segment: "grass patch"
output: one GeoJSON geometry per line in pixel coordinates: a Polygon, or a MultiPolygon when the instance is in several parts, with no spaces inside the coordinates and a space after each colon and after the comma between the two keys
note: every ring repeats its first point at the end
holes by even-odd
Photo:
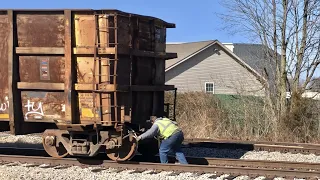
{"type": "MultiPolygon", "coordinates": [[[[176,119],[185,134],[186,138],[210,138],[229,139],[246,140],[269,141],[306,142],[318,142],[320,135],[320,120],[318,110],[320,106],[318,101],[303,99],[296,109],[279,123],[278,129],[273,128],[268,111],[265,105],[263,97],[232,95],[212,94],[208,94],[201,92],[189,92],[187,93],[177,93],[176,115],[176,119]]],[[[164,101],[172,103],[174,97],[172,93],[167,93],[164,101]]],[[[172,113],[173,109],[171,106],[170,110],[172,113]]]]}

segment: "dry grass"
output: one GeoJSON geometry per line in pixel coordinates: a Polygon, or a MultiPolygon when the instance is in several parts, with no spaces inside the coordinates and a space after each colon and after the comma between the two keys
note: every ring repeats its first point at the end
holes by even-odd
{"type": "MultiPolygon", "coordinates": [[[[211,138],[268,141],[307,142],[318,142],[320,135],[320,117],[317,109],[319,109],[319,102],[302,99],[296,108],[282,120],[277,129],[274,129],[268,115],[268,110],[264,105],[264,99],[260,97],[236,96],[217,95],[207,94],[200,92],[190,92],[188,93],[178,93],[177,98],[176,119],[185,133],[186,138],[211,138]]],[[[172,94],[166,94],[166,102],[173,102],[173,98],[172,94]]]]}

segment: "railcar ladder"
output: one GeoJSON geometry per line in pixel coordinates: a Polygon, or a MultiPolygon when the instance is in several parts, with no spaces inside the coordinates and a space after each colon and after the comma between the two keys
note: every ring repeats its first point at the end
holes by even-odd
{"type": "Polygon", "coordinates": [[[117,107],[118,109],[117,98],[117,93],[116,89],[112,90],[108,89],[108,86],[112,84],[115,85],[117,84],[117,67],[118,55],[117,24],[117,14],[94,14],[95,28],[95,39],[94,56],[93,79],[92,83],[93,87],[93,103],[94,117],[94,121],[97,122],[96,112],[99,112],[101,119],[101,123],[107,123],[118,122],[118,114],[117,107]],[[115,49],[114,53],[107,54],[106,64],[102,63],[103,59],[99,53],[99,49],[108,48],[112,47],[115,49]],[[105,32],[106,38],[106,43],[101,43],[100,34],[105,32]],[[99,19],[105,19],[106,23],[105,27],[100,27],[99,23],[99,19]],[[114,41],[110,42],[111,39],[110,32],[113,31],[114,41]],[[106,99],[110,100],[108,104],[103,103],[102,99],[106,99]],[[111,94],[113,94],[113,99],[114,101],[113,106],[111,106],[111,94]],[[108,73],[106,74],[101,74],[103,67],[108,73]],[[112,121],[112,108],[114,109],[114,121],[112,121]],[[113,74],[111,74],[111,67],[113,63],[113,74]],[[113,25],[114,26],[110,26],[110,18],[113,25]],[[99,98],[97,101],[97,94],[99,94],[99,98]],[[113,81],[111,84],[111,76],[113,81]],[[97,63],[99,69],[97,69],[97,63]],[[106,86],[107,88],[102,88],[106,86]],[[108,80],[101,80],[106,79],[108,80]]]}

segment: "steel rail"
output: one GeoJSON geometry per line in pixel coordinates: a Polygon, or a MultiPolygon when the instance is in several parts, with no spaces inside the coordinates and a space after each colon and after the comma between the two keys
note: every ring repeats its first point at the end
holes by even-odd
{"type": "Polygon", "coordinates": [[[235,148],[249,150],[263,151],[267,151],[272,152],[277,151],[286,153],[287,152],[296,153],[309,154],[314,153],[312,154],[320,155],[320,144],[297,143],[276,142],[260,141],[244,141],[232,140],[210,139],[185,139],[184,142],[185,147],[210,147],[232,149],[237,149],[235,148]]]}
{"type": "MultiPolygon", "coordinates": [[[[278,168],[290,170],[294,169],[303,170],[309,170],[320,171],[320,163],[293,162],[285,161],[279,161],[257,160],[234,159],[226,158],[216,158],[200,157],[196,157],[186,156],[187,160],[189,164],[202,165],[216,166],[218,165],[238,167],[245,167],[274,168],[278,168]]],[[[2,147],[0,150],[0,154],[7,155],[16,155],[33,156],[48,157],[47,153],[43,149],[31,148],[12,148],[8,147],[4,148],[2,147]]],[[[134,158],[135,161],[146,162],[158,162],[159,158],[158,156],[155,156],[154,159],[150,159],[150,156],[147,161],[142,155],[137,154],[134,158]]],[[[169,156],[170,162],[174,162],[176,157],[169,156]]],[[[100,156],[99,159],[106,159],[104,158],[100,156]]]]}
{"type": "Polygon", "coordinates": [[[320,163],[315,163],[297,162],[279,161],[257,160],[234,159],[220,158],[206,158],[190,157],[186,157],[189,164],[203,165],[216,166],[216,165],[223,166],[242,167],[263,168],[280,169],[293,170],[316,171],[320,172],[320,163]]]}
{"type": "Polygon", "coordinates": [[[234,176],[247,175],[251,177],[263,176],[268,177],[300,178],[315,178],[320,177],[320,172],[316,171],[287,170],[283,169],[267,169],[255,168],[239,167],[217,166],[195,165],[166,164],[153,163],[139,162],[132,162],[128,161],[124,162],[118,162],[106,160],[97,160],[82,158],[84,159],[68,158],[63,158],[59,159],[50,157],[24,156],[0,155],[0,160],[1,164],[4,164],[13,162],[26,163],[26,164],[39,165],[45,164],[53,167],[56,166],[69,166],[90,167],[109,168],[113,168],[123,170],[127,169],[141,171],[153,170],[158,172],[161,171],[177,172],[179,173],[183,172],[200,173],[205,173],[228,174],[234,176]]]}

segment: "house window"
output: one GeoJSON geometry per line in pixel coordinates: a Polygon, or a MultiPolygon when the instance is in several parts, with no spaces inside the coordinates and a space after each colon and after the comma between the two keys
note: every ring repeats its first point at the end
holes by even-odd
{"type": "Polygon", "coordinates": [[[213,95],[214,91],[214,83],[210,82],[206,82],[205,85],[205,92],[208,93],[212,93],[213,95]]]}

